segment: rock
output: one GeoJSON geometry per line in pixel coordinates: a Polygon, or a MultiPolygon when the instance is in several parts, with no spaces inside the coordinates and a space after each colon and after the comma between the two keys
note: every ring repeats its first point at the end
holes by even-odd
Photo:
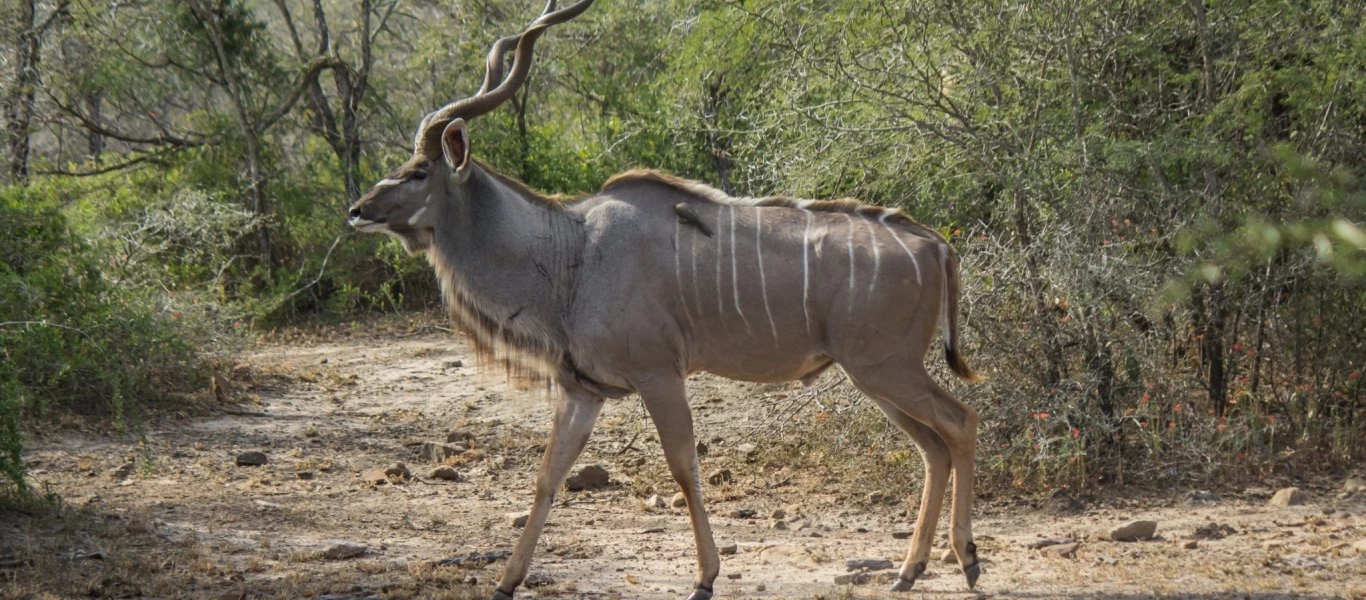
{"type": "Polygon", "coordinates": [[[914,531],[898,531],[891,534],[893,539],[902,540],[912,538],[914,531]]]}
{"type": "Polygon", "coordinates": [[[107,478],[117,481],[123,480],[132,475],[136,468],[135,462],[128,462],[116,468],[112,469],[107,472],[107,478]]]}
{"type": "Polygon", "coordinates": [[[709,449],[706,443],[702,441],[698,441],[696,444],[696,452],[699,457],[707,455],[709,449]]]}
{"type": "Polygon", "coordinates": [[[958,562],[956,554],[951,547],[947,547],[942,550],[939,558],[940,562],[951,564],[957,564],[958,562]]]}
{"type": "Polygon", "coordinates": [[[300,480],[306,481],[315,479],[315,473],[311,471],[300,471],[296,473],[296,478],[300,480]]]}
{"type": "Polygon", "coordinates": [[[447,369],[451,369],[460,368],[464,366],[463,360],[457,359],[455,360],[445,361],[443,364],[443,368],[447,369]]]}
{"type": "Polygon", "coordinates": [[[323,551],[322,558],[330,560],[342,560],[356,557],[365,554],[368,550],[366,546],[359,544],[348,542],[342,542],[332,545],[323,551]]]}
{"type": "Polygon", "coordinates": [[[1110,534],[1110,538],[1115,541],[1127,542],[1142,541],[1152,539],[1155,533],[1157,526],[1157,521],[1141,520],[1135,521],[1115,529],[1110,534]]]}
{"type": "Polygon", "coordinates": [[[1297,488],[1293,487],[1289,487],[1278,490],[1269,501],[1267,505],[1285,507],[1299,505],[1306,503],[1309,498],[1297,488]]]}
{"type": "Polygon", "coordinates": [[[737,446],[736,448],[739,453],[746,456],[751,456],[757,454],[757,449],[756,445],[749,443],[744,443],[737,446]]]}
{"type": "Polygon", "coordinates": [[[589,465],[582,468],[566,480],[566,486],[569,491],[596,490],[608,485],[610,481],[610,475],[607,470],[598,465],[589,465]]]}
{"type": "Polygon", "coordinates": [[[655,509],[660,508],[668,508],[668,502],[659,495],[655,494],[646,499],[644,502],[647,508],[655,509]]]}
{"type": "Polygon", "coordinates": [[[411,473],[403,463],[395,463],[388,468],[382,469],[377,468],[368,470],[361,474],[362,481],[372,485],[404,483],[411,478],[411,473]]]}
{"type": "Polygon", "coordinates": [[[1066,490],[1060,488],[1054,490],[1045,504],[1045,510],[1052,514],[1066,515],[1081,512],[1085,507],[1081,501],[1071,496],[1066,490]]]}
{"type": "Polygon", "coordinates": [[[755,588],[757,592],[761,592],[766,591],[766,585],[762,584],[760,584],[755,588]]]}
{"type": "Polygon", "coordinates": [[[1191,540],[1183,543],[1183,548],[1190,550],[1197,549],[1199,544],[1197,540],[1191,540]]]}
{"type": "Polygon", "coordinates": [[[1047,546],[1039,550],[1042,554],[1057,556],[1063,558],[1075,558],[1076,553],[1081,543],[1075,542],[1070,543],[1047,546]]]}
{"type": "Polygon", "coordinates": [[[788,529],[788,525],[785,521],[777,519],[772,519],[769,523],[769,528],[776,530],[784,530],[788,529]]]}
{"type": "Polygon", "coordinates": [[[856,559],[846,561],[846,571],[879,571],[893,568],[894,564],[892,561],[883,559],[856,559]]]}
{"type": "Polygon", "coordinates": [[[867,501],[871,504],[879,504],[883,503],[886,499],[885,495],[880,492],[872,492],[867,495],[867,501]]]}
{"type": "Polygon", "coordinates": [[[443,463],[448,457],[457,456],[466,452],[466,448],[459,445],[450,445],[433,442],[423,442],[420,447],[418,453],[419,460],[432,463],[443,463]]]}
{"type": "Polygon", "coordinates": [[[449,481],[460,481],[461,478],[458,472],[453,468],[449,466],[441,466],[432,470],[429,475],[429,478],[438,480],[449,481]]]}
{"type": "Polygon", "coordinates": [[[781,520],[786,518],[787,514],[785,510],[780,508],[773,510],[770,516],[773,519],[781,520]]]}
{"type": "Polygon", "coordinates": [[[720,555],[724,556],[733,555],[737,553],[738,549],[738,544],[734,542],[730,542],[719,547],[718,551],[720,555]]]}
{"type": "Polygon", "coordinates": [[[1027,547],[1032,550],[1037,550],[1045,547],[1070,543],[1072,540],[1042,539],[1029,543],[1027,547]]]}
{"type": "Polygon", "coordinates": [[[675,508],[679,508],[686,507],[687,503],[685,495],[681,492],[678,492],[671,498],[670,505],[675,508]]]}
{"type": "Polygon", "coordinates": [[[741,579],[742,576],[741,573],[735,572],[737,573],[728,573],[726,576],[728,579],[735,580],[741,579]]]}
{"type": "Polygon", "coordinates": [[[870,573],[863,572],[852,573],[836,576],[833,582],[838,585],[861,585],[872,581],[873,577],[870,573]]]}
{"type": "Polygon", "coordinates": [[[733,475],[729,469],[720,469],[713,472],[708,476],[708,482],[712,485],[720,485],[734,482],[733,481],[733,475]]]}
{"type": "Polygon", "coordinates": [[[235,462],[237,466],[262,466],[268,463],[268,457],[262,452],[256,451],[249,451],[241,453],[236,456],[235,462]]]}
{"type": "Polygon", "coordinates": [[[516,528],[524,528],[529,520],[529,512],[523,511],[525,512],[509,513],[504,517],[511,527],[516,528]]]}
{"type": "Polygon", "coordinates": [[[733,519],[754,519],[757,515],[757,510],[753,509],[733,509],[728,512],[726,516],[733,519]]]}

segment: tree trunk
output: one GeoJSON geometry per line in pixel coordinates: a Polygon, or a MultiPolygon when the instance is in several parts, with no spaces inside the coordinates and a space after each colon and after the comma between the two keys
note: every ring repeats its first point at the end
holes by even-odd
{"type": "Polygon", "coordinates": [[[7,146],[9,152],[7,170],[11,184],[27,180],[33,110],[38,78],[39,48],[35,9],[35,0],[22,0],[15,32],[14,60],[16,69],[14,83],[6,97],[5,114],[6,129],[8,133],[7,146]]]}

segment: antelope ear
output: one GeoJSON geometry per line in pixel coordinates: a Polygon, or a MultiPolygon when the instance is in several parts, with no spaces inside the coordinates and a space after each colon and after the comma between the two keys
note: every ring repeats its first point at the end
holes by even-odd
{"type": "Polygon", "coordinates": [[[457,117],[444,128],[441,139],[443,153],[445,160],[459,181],[464,182],[468,176],[471,164],[469,139],[465,121],[457,117]]]}

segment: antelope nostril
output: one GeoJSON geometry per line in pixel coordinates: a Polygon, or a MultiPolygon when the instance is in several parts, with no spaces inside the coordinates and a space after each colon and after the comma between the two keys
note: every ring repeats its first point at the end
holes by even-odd
{"type": "Polygon", "coordinates": [[[349,218],[354,220],[360,218],[361,212],[359,208],[352,207],[349,212],[349,218]]]}

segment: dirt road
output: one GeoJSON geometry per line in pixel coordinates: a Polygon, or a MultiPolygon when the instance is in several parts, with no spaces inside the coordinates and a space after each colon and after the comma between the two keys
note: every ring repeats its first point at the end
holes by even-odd
{"type": "MultiPolygon", "coordinates": [[[[244,357],[222,392],[240,400],[212,417],[163,418],[150,425],[144,439],[83,433],[53,434],[31,442],[27,456],[35,478],[66,499],[62,511],[11,512],[0,518],[0,597],[363,598],[487,598],[502,562],[441,566],[438,559],[509,550],[518,534],[508,516],[529,508],[530,488],[548,425],[549,402],[540,394],[509,391],[498,376],[480,376],[466,347],[440,331],[359,330],[264,343],[244,357]],[[437,462],[419,457],[423,442],[448,442],[467,450],[445,459],[461,481],[432,478],[437,462]],[[367,484],[362,473],[403,461],[414,478],[393,483],[367,484]],[[248,450],[264,453],[266,465],[237,466],[237,457],[248,450]]],[[[985,567],[977,594],[968,592],[956,566],[936,561],[911,597],[1003,597],[1366,598],[1366,491],[1341,500],[1336,489],[1311,489],[1302,506],[1269,507],[1266,490],[1255,488],[1188,506],[1185,490],[1171,490],[1170,498],[1092,501],[1075,514],[1058,515],[998,499],[980,504],[975,528],[985,567]],[[1143,542],[1109,542],[1110,529],[1137,519],[1157,521],[1157,538],[1143,542]],[[1068,557],[1029,547],[1044,538],[1082,542],[1068,557]]],[[[790,387],[746,385],[697,376],[691,383],[700,439],[707,443],[703,476],[728,468],[731,481],[705,487],[719,545],[737,546],[724,560],[716,592],[723,598],[906,598],[883,591],[885,574],[873,573],[864,585],[837,584],[848,559],[901,559],[910,525],[904,503],[869,500],[853,473],[796,471],[763,450],[790,387]]],[[[518,598],[684,598],[694,569],[691,536],[684,510],[646,506],[645,499],[657,493],[667,502],[676,490],[636,400],[610,404],[580,465],[604,466],[612,481],[599,490],[562,493],[531,570],[534,586],[519,591],[518,598]]]]}

